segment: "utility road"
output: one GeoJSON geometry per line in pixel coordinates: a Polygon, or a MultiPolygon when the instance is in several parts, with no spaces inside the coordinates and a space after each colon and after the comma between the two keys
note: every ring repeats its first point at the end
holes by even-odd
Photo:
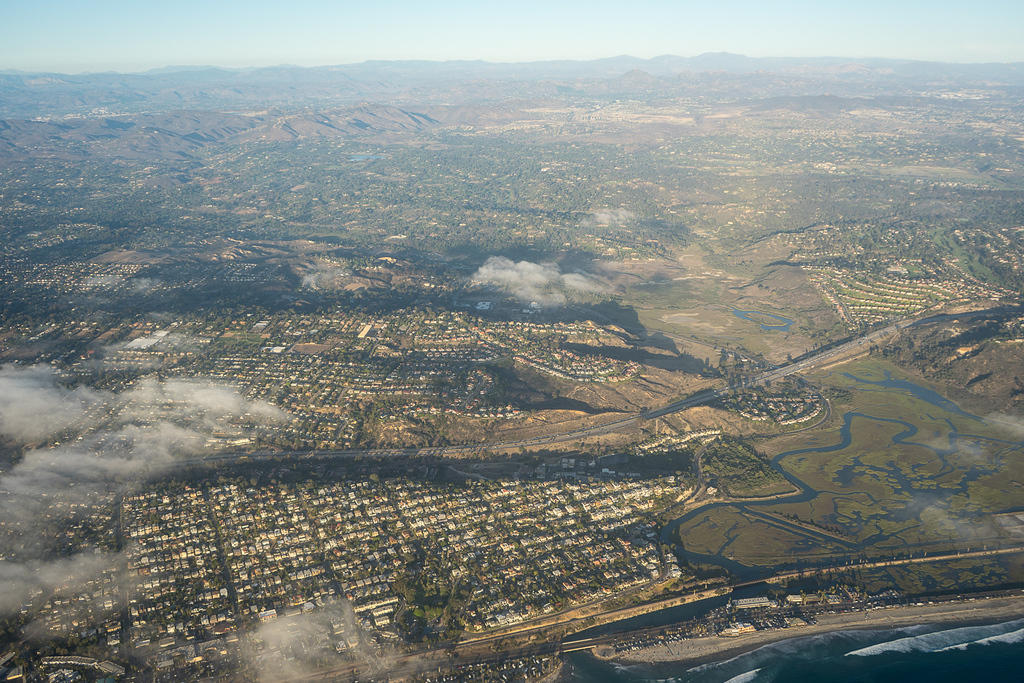
{"type": "Polygon", "coordinates": [[[735,388],[725,387],[705,390],[659,408],[647,409],[607,422],[577,429],[517,440],[416,448],[234,452],[214,454],[181,461],[182,465],[282,458],[307,458],[322,459],[473,455],[488,450],[502,450],[561,443],[614,432],[636,423],[661,417],[710,403],[738,388],[757,387],[785,377],[827,365],[842,357],[868,349],[874,343],[889,338],[901,329],[956,319],[962,320],[996,313],[1019,312],[1020,307],[1002,307],[997,309],[956,314],[937,314],[896,322],[840,344],[815,351],[784,365],[772,368],[743,379],[735,388]]]}

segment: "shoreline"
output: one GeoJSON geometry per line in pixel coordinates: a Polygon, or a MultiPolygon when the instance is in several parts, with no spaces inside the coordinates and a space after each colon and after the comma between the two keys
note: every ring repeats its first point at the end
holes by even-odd
{"type": "Polygon", "coordinates": [[[1024,617],[1024,594],[1017,596],[981,599],[975,601],[916,606],[896,607],[864,611],[827,614],[821,614],[813,625],[758,632],[737,637],[709,636],[666,643],[607,657],[595,656],[603,660],[629,664],[650,664],[668,662],[699,664],[725,660],[757,649],[771,643],[831,632],[849,630],[879,630],[924,624],[963,625],[977,623],[1007,621],[1024,617]]]}

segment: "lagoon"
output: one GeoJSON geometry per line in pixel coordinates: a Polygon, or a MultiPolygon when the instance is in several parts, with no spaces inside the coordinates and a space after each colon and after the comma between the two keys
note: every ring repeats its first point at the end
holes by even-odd
{"type": "Polygon", "coordinates": [[[742,310],[733,308],[732,313],[738,318],[759,324],[762,330],[767,331],[788,331],[790,327],[795,321],[786,317],[761,311],[753,310],[742,310]]]}

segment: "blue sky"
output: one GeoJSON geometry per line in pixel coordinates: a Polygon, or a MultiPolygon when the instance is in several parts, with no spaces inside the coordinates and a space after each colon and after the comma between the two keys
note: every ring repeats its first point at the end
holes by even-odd
{"type": "Polygon", "coordinates": [[[168,65],[209,64],[232,67],[283,64],[313,65],[340,64],[375,59],[484,59],[494,61],[529,61],[541,59],[589,59],[625,54],[643,57],[671,54],[690,56],[713,50],[758,56],[812,56],[885,57],[953,61],[1024,61],[1024,0],[978,0],[971,2],[900,0],[817,0],[706,0],[537,1],[389,0],[278,0],[273,2],[225,0],[0,0],[0,69],[72,72],[107,70],[133,71],[168,65]]]}

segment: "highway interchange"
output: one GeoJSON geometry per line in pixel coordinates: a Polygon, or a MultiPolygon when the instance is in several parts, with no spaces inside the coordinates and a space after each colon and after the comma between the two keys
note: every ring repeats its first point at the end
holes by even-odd
{"type": "MultiPolygon", "coordinates": [[[[702,391],[659,408],[640,411],[608,422],[557,433],[517,440],[418,448],[404,448],[237,452],[219,453],[183,460],[183,465],[224,463],[238,461],[256,461],[279,458],[306,458],[327,459],[364,457],[369,458],[464,455],[481,453],[486,450],[503,450],[561,443],[614,432],[632,424],[661,417],[710,403],[734,390],[730,386],[702,391]]],[[[872,343],[890,336],[900,329],[922,321],[896,323],[873,331],[839,345],[819,350],[785,365],[772,368],[743,380],[737,387],[742,388],[761,386],[776,380],[826,364],[839,357],[868,347],[872,343]]]]}
{"type": "MultiPolygon", "coordinates": [[[[521,440],[425,448],[280,451],[265,451],[242,453],[222,453],[183,461],[182,464],[210,464],[295,458],[300,459],[373,458],[478,454],[486,450],[500,450],[566,442],[615,431],[632,424],[661,417],[710,403],[738,388],[761,386],[788,376],[824,366],[843,358],[855,355],[909,327],[985,315],[992,311],[977,311],[958,315],[940,314],[896,322],[841,343],[814,351],[787,364],[770,368],[727,387],[707,389],[659,408],[645,410],[597,425],[521,440]]],[[[420,671],[425,664],[443,669],[459,664],[505,661],[508,657],[561,653],[592,648],[623,638],[628,631],[655,632],[664,627],[625,628],[594,637],[574,637],[570,634],[585,626],[624,622],[636,610],[643,613],[665,609],[690,599],[699,599],[703,594],[676,596],[629,608],[612,609],[555,623],[525,624],[515,633],[495,633],[461,642],[452,642],[439,649],[409,653],[400,657],[397,666],[401,670],[420,671]]],[[[941,552],[933,555],[850,562],[849,568],[889,567],[922,562],[938,562],[1023,552],[1024,546],[976,551],[941,552]]],[[[837,566],[783,572],[756,580],[719,587],[717,594],[727,595],[737,588],[748,585],[770,583],[835,571],[837,566]]],[[[357,673],[357,666],[350,665],[319,672],[310,679],[324,680],[357,673]]]]}
{"type": "Polygon", "coordinates": [[[738,388],[758,387],[785,377],[826,365],[841,357],[867,349],[874,343],[895,335],[899,330],[953,320],[964,320],[995,315],[1019,315],[1023,307],[1017,305],[953,314],[931,314],[894,322],[844,342],[819,349],[784,365],[770,368],[758,374],[745,378],[734,387],[707,389],[659,408],[647,409],[599,424],[556,433],[516,440],[417,448],[386,448],[327,450],[225,452],[179,460],[181,466],[269,460],[289,458],[308,459],[379,458],[398,457],[436,457],[480,454],[486,451],[498,451],[576,441],[589,437],[615,432],[632,424],[654,419],[710,403],[738,388]]]}

